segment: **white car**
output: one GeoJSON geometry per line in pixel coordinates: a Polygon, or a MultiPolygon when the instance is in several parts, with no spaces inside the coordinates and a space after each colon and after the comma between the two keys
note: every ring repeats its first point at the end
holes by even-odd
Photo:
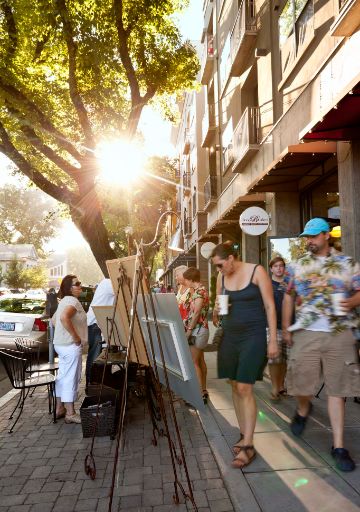
{"type": "Polygon", "coordinates": [[[33,299],[39,299],[46,300],[46,293],[41,289],[30,289],[24,292],[25,297],[33,299]]]}
{"type": "Polygon", "coordinates": [[[48,351],[47,334],[47,323],[42,320],[45,309],[45,300],[41,299],[33,299],[25,297],[13,297],[0,297],[0,348],[16,348],[13,338],[20,337],[30,338],[42,342],[41,347],[41,351],[48,351]]]}

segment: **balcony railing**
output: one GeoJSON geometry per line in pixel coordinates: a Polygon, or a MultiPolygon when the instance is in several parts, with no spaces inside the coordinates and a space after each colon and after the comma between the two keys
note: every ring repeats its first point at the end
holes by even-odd
{"type": "Polygon", "coordinates": [[[197,191],[195,190],[192,195],[192,218],[195,219],[197,212],[197,191]]]}
{"type": "Polygon", "coordinates": [[[217,176],[209,175],[204,184],[204,208],[206,212],[206,209],[217,201],[217,176]]]}
{"type": "Polygon", "coordinates": [[[230,36],[231,58],[231,63],[230,76],[240,76],[248,66],[252,56],[251,54],[255,47],[256,38],[258,30],[257,25],[257,21],[255,5],[255,0],[243,0],[240,6],[232,31],[230,36]]]}
{"type": "Polygon", "coordinates": [[[215,111],[215,104],[206,104],[204,115],[202,121],[202,147],[210,147],[216,128],[218,124],[217,121],[217,117],[215,111]]]}
{"type": "Polygon", "coordinates": [[[213,35],[206,34],[204,44],[204,52],[202,57],[201,68],[201,74],[200,72],[201,80],[201,84],[206,85],[213,74],[214,60],[214,40],[213,35]]]}
{"type": "Polygon", "coordinates": [[[259,148],[259,134],[260,118],[259,107],[247,107],[245,110],[241,118],[234,131],[233,140],[233,146],[234,164],[231,172],[241,172],[243,169],[245,164],[248,160],[259,148]]]}

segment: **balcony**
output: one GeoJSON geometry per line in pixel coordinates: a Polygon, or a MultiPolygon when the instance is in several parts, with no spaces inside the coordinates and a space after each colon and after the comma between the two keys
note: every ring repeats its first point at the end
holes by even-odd
{"type": "Polygon", "coordinates": [[[205,38],[204,47],[204,52],[202,57],[200,77],[201,77],[201,84],[206,85],[209,81],[213,73],[214,63],[214,46],[213,35],[206,34],[205,38]]]}
{"type": "Polygon", "coordinates": [[[330,34],[333,36],[343,36],[348,37],[352,35],[359,28],[360,12],[360,0],[339,0],[339,14],[330,28],[330,34]]]}
{"type": "Polygon", "coordinates": [[[230,36],[231,58],[230,76],[240,76],[249,65],[251,61],[253,51],[254,51],[257,33],[257,22],[255,4],[255,0],[243,0],[241,4],[230,36]]]}
{"type": "Polygon", "coordinates": [[[190,217],[184,216],[184,236],[185,238],[189,238],[191,236],[192,232],[192,221],[190,217]]]}
{"type": "Polygon", "coordinates": [[[201,145],[204,149],[204,147],[210,147],[217,125],[215,110],[215,104],[206,104],[205,111],[202,122],[202,141],[201,145]]]}
{"type": "Polygon", "coordinates": [[[247,107],[245,110],[239,122],[234,131],[233,140],[233,149],[234,163],[232,168],[232,172],[237,173],[242,171],[245,165],[254,153],[258,151],[259,147],[259,139],[258,132],[260,124],[260,115],[258,107],[247,107]]]}
{"type": "Polygon", "coordinates": [[[207,209],[217,202],[217,176],[211,175],[209,175],[204,184],[204,210],[207,211],[207,209]]]}
{"type": "Polygon", "coordinates": [[[183,154],[185,155],[189,154],[191,150],[192,140],[192,135],[189,130],[190,129],[185,129],[184,135],[184,139],[183,154]]]}
{"type": "Polygon", "coordinates": [[[190,195],[191,181],[191,175],[188,171],[183,174],[183,184],[184,196],[188,196],[190,195]]]}

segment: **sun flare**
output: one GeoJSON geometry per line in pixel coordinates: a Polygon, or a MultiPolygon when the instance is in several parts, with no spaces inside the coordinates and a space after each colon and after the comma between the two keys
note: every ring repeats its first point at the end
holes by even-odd
{"type": "Polygon", "coordinates": [[[136,142],[117,139],[118,140],[106,141],[99,144],[97,148],[96,153],[100,168],[100,179],[108,183],[117,184],[121,186],[126,186],[130,185],[138,179],[143,172],[145,163],[145,155],[141,146],[136,142]]]}

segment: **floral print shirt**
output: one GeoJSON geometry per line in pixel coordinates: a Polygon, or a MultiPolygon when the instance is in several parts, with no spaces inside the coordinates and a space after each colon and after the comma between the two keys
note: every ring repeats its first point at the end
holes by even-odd
{"type": "Polygon", "coordinates": [[[208,320],[207,318],[209,306],[209,298],[208,293],[204,285],[200,285],[198,288],[194,289],[192,294],[189,297],[189,316],[187,320],[185,325],[188,326],[191,321],[195,311],[195,301],[199,298],[203,299],[203,301],[200,315],[195,328],[199,329],[202,327],[208,329],[208,320]]]}
{"type": "Polygon", "coordinates": [[[302,328],[307,328],[322,316],[327,317],[332,332],[340,332],[346,329],[360,327],[360,319],[355,310],[351,310],[346,316],[335,316],[331,299],[331,293],[343,292],[347,299],[360,290],[360,266],[350,257],[331,248],[329,253],[325,258],[317,257],[310,252],[295,262],[289,263],[285,280],[287,287],[286,292],[295,298],[296,310],[296,323],[302,328]]]}

